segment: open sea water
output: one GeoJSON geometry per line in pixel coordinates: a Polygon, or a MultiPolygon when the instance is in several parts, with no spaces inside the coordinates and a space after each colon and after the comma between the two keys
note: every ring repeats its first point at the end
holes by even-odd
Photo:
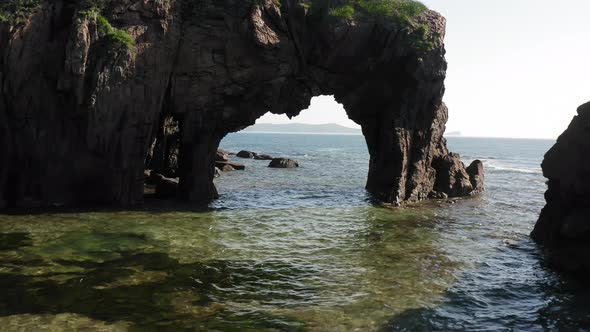
{"type": "Polygon", "coordinates": [[[0,215],[0,331],[462,331],[590,331],[590,285],[557,274],[545,266],[540,251],[528,236],[544,203],[545,180],[539,167],[544,154],[554,142],[547,140],[448,138],[450,150],[460,153],[466,163],[480,158],[486,167],[486,192],[475,197],[450,201],[425,202],[408,208],[393,209],[373,204],[364,189],[368,167],[368,154],[363,137],[354,135],[270,134],[241,133],[228,135],[220,147],[235,152],[243,149],[299,160],[300,169],[269,169],[267,161],[232,159],[246,165],[246,170],[225,173],[215,181],[221,196],[205,212],[165,205],[147,210],[68,212],[21,215],[0,215]]]}

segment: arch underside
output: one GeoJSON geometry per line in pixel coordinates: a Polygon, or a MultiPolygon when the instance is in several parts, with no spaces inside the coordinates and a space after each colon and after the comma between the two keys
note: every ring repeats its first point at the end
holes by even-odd
{"type": "Polygon", "coordinates": [[[181,6],[137,1],[133,10],[110,5],[111,12],[121,26],[132,26],[137,40],[136,52],[119,52],[106,59],[98,54],[96,23],[89,19],[54,26],[64,16],[63,2],[43,3],[43,12],[34,16],[26,29],[0,32],[8,45],[1,64],[4,88],[0,105],[0,126],[6,129],[0,139],[2,154],[12,157],[0,163],[0,204],[79,205],[84,201],[128,205],[142,202],[144,169],[148,167],[175,167],[180,180],[177,197],[194,202],[206,202],[218,195],[213,183],[215,154],[221,140],[226,134],[247,127],[266,112],[294,116],[308,107],[312,96],[332,95],[343,105],[349,117],[361,126],[370,156],[367,190],[383,201],[394,203],[417,201],[431,197],[468,195],[482,190],[483,173],[479,164],[465,168],[457,155],[448,152],[443,136],[448,108],[442,103],[446,65],[443,46],[444,18],[431,11],[419,19],[428,26],[436,45],[427,51],[410,47],[396,27],[376,22],[315,22],[301,2],[284,0],[279,8],[274,1],[254,4],[223,1],[214,3],[197,19],[188,19],[181,6]],[[61,47],[67,51],[62,54],[43,58],[36,55],[61,47]],[[42,103],[30,102],[40,90],[42,103]],[[33,78],[24,81],[25,73],[33,78]]]}

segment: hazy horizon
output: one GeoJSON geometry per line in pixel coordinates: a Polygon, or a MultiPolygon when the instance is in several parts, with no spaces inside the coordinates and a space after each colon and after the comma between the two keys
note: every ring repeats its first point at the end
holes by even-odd
{"type": "MultiPolygon", "coordinates": [[[[554,1],[538,1],[533,4],[527,0],[480,0],[424,0],[425,4],[447,17],[446,58],[449,64],[447,72],[445,102],[449,108],[449,119],[446,132],[459,131],[466,137],[538,138],[555,139],[564,131],[575,114],[578,106],[590,100],[590,64],[585,58],[590,52],[590,44],[585,35],[588,30],[586,16],[590,9],[590,1],[574,0],[567,2],[567,6],[557,6],[554,1]]],[[[336,123],[348,127],[359,127],[348,118],[342,106],[336,103],[331,96],[313,97],[310,108],[291,120],[284,115],[268,114],[259,119],[256,123],[288,123],[292,122],[312,124],[336,123]]]]}
{"type": "MultiPolygon", "coordinates": [[[[360,126],[352,127],[336,123],[322,123],[314,124],[297,122],[297,118],[296,118],[284,123],[273,123],[267,122],[261,123],[257,123],[242,130],[238,133],[259,134],[316,134],[339,135],[362,135],[360,126]],[[301,125],[314,126],[320,126],[327,125],[325,126],[335,125],[347,129],[353,129],[358,130],[358,133],[321,132],[316,132],[312,131],[306,132],[273,131],[272,132],[264,131],[256,131],[256,125],[265,125],[288,126],[292,125],[295,126],[301,125]]],[[[550,138],[518,137],[504,137],[482,136],[477,136],[465,135],[460,131],[445,130],[445,135],[448,139],[449,137],[456,138],[482,138],[505,139],[539,140],[551,140],[553,141],[557,138],[550,138]]]]}

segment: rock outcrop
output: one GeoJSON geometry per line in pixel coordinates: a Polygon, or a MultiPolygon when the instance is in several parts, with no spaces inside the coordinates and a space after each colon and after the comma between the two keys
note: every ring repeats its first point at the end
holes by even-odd
{"type": "Polygon", "coordinates": [[[331,95],[344,106],[350,119],[361,125],[370,155],[367,190],[383,201],[395,203],[412,202],[427,198],[435,186],[451,195],[463,195],[475,192],[457,155],[449,154],[443,136],[448,111],[442,101],[446,68],[444,45],[445,19],[434,11],[427,11],[408,24],[375,17],[335,18],[322,6],[333,2],[318,0],[311,7],[303,0],[168,0],[103,0],[100,8],[81,8],[83,2],[67,0],[39,0],[39,8],[15,26],[0,22],[0,205],[5,206],[105,204],[129,205],[143,202],[144,168],[157,169],[178,168],[178,197],[195,202],[206,202],[218,196],[213,181],[217,147],[227,133],[243,129],[267,112],[294,116],[309,106],[312,96],[331,95]],[[104,34],[104,16],[117,31],[128,34],[135,43],[104,34]],[[451,176],[445,172],[452,172],[454,181],[439,180],[451,176]]]}
{"type": "Polygon", "coordinates": [[[578,114],[572,121],[568,128],[558,139],[555,145],[546,153],[542,166],[544,176],[548,179],[547,183],[548,188],[545,194],[546,204],[531,235],[534,240],[543,246],[551,264],[565,271],[576,273],[590,274],[590,103],[578,107],[578,114]]]}

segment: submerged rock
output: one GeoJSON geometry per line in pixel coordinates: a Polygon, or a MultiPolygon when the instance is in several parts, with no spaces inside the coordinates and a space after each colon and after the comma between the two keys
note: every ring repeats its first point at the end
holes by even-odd
{"type": "Polygon", "coordinates": [[[275,168],[294,168],[299,167],[299,165],[297,161],[285,158],[275,158],[269,163],[268,167],[275,168]]]}
{"type": "Polygon", "coordinates": [[[590,103],[578,107],[578,112],[567,129],[558,139],[554,146],[546,153],[542,164],[543,174],[548,180],[548,187],[545,195],[546,203],[531,235],[536,242],[542,245],[550,263],[561,270],[576,273],[590,274],[590,125],[590,103]]]}
{"type": "Polygon", "coordinates": [[[273,158],[272,156],[265,154],[256,154],[254,157],[254,159],[259,160],[272,160],[273,158]]]}
{"type": "Polygon", "coordinates": [[[223,172],[229,172],[237,170],[232,166],[228,164],[227,164],[223,166],[222,169],[223,172]]]}

